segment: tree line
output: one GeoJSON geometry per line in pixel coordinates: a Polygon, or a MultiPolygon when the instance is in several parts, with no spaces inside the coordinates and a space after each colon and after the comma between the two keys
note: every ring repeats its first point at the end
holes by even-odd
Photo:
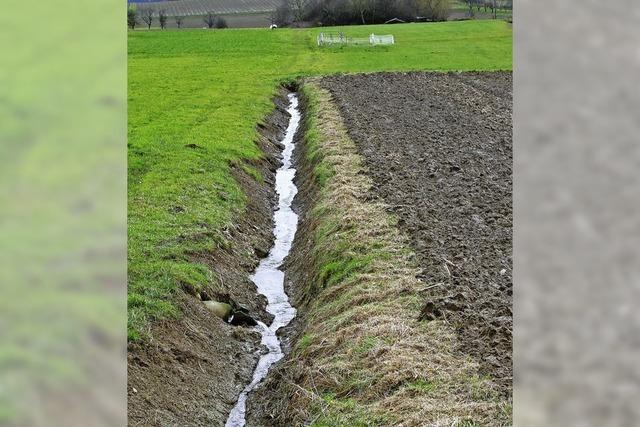
{"type": "MultiPolygon", "coordinates": [[[[165,29],[167,25],[169,17],[164,9],[158,10],[157,12],[152,8],[144,8],[138,9],[135,7],[129,7],[127,11],[127,24],[129,28],[133,30],[140,22],[144,23],[149,30],[156,19],[161,29],[165,29]]],[[[212,12],[209,12],[203,16],[203,21],[209,29],[216,28],[220,29],[229,27],[226,20],[212,12]]],[[[176,15],[172,17],[178,29],[182,27],[185,17],[176,15]]]]}
{"type": "Polygon", "coordinates": [[[474,6],[477,12],[483,9],[485,13],[490,11],[496,19],[498,10],[512,10],[513,4],[513,0],[464,0],[464,2],[468,8],[468,12],[469,16],[475,16],[474,6]]]}
{"type": "Polygon", "coordinates": [[[310,22],[316,25],[330,26],[335,25],[366,24],[379,24],[395,18],[407,22],[420,21],[443,21],[448,18],[450,0],[284,0],[274,13],[271,21],[280,26],[284,26],[302,22],[310,22]]]}
{"type": "MultiPolygon", "coordinates": [[[[281,4],[272,15],[272,23],[282,26],[293,25],[297,23],[308,22],[314,25],[324,25],[377,24],[384,23],[395,18],[406,22],[425,21],[444,21],[448,18],[451,6],[451,0],[283,0],[281,4]]],[[[511,9],[513,0],[463,0],[469,7],[469,16],[474,16],[473,7],[480,11],[483,7],[486,13],[490,9],[496,18],[497,9],[511,9]]]]}

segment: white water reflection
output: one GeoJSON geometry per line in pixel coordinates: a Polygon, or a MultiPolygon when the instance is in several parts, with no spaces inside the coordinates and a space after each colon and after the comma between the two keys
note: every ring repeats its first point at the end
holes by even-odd
{"type": "Polygon", "coordinates": [[[297,228],[298,216],[290,207],[297,192],[297,188],[293,181],[296,171],[292,166],[292,156],[295,146],[293,140],[301,118],[298,108],[298,97],[294,94],[288,94],[290,104],[287,111],[291,116],[285,136],[282,142],[284,146],[282,164],[276,173],[276,188],[279,198],[278,208],[274,214],[274,226],[275,242],[267,257],[262,260],[251,278],[256,285],[259,293],[265,295],[268,301],[267,311],[275,316],[271,325],[267,327],[264,323],[259,322],[257,327],[262,335],[261,343],[268,348],[268,353],[261,357],[255,370],[252,381],[242,392],[226,423],[226,427],[243,427],[245,423],[246,402],[248,395],[266,376],[270,367],[284,356],[279,339],[276,334],[278,329],[288,324],[296,316],[296,310],[290,304],[284,289],[284,274],[279,268],[290,251],[297,228]]]}

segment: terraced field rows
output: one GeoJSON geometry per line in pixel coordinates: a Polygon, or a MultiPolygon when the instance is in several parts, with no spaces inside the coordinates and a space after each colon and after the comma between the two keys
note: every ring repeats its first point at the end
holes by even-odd
{"type": "Polygon", "coordinates": [[[157,11],[164,10],[171,16],[186,16],[203,15],[209,12],[220,14],[245,14],[262,13],[274,11],[278,5],[278,0],[183,0],[181,1],[171,1],[145,2],[135,3],[139,9],[143,9],[152,8],[157,11]]]}

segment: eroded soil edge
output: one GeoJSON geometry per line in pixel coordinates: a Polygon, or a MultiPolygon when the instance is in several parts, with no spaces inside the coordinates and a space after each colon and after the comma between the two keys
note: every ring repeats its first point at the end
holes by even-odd
{"type": "Polygon", "coordinates": [[[254,318],[270,323],[270,316],[265,310],[266,300],[257,294],[255,286],[248,277],[273,243],[273,212],[275,201],[274,181],[281,148],[279,141],[283,135],[289,119],[286,109],[287,101],[284,90],[274,101],[276,108],[259,126],[260,137],[258,143],[265,155],[263,159],[249,163],[231,165],[234,175],[247,195],[247,209],[222,231],[223,239],[218,248],[210,253],[192,254],[192,260],[206,264],[212,271],[214,280],[199,292],[185,285],[177,299],[184,317],[176,321],[158,321],[151,325],[150,340],[140,343],[130,343],[128,350],[128,421],[131,426],[187,425],[194,426],[222,426],[242,389],[250,380],[261,350],[259,333],[247,327],[230,325],[211,313],[200,300],[207,299],[225,302],[248,313],[254,318]],[[255,168],[263,179],[249,175],[247,166],[255,168]]]}

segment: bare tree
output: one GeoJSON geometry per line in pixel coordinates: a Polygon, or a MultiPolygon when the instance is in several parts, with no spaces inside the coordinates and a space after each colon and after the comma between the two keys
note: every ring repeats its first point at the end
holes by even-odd
{"type": "Polygon", "coordinates": [[[165,29],[167,21],[168,18],[165,10],[163,9],[161,9],[158,13],[158,17],[160,26],[162,30],[165,29]]]}
{"type": "Polygon", "coordinates": [[[291,8],[291,5],[288,0],[283,0],[281,4],[276,9],[272,14],[271,19],[272,23],[282,27],[288,25],[292,22],[293,16],[293,12],[291,8]]]}
{"type": "Polygon", "coordinates": [[[222,17],[217,17],[216,20],[215,24],[215,28],[220,29],[228,28],[228,25],[226,20],[222,17]]]}
{"type": "Polygon", "coordinates": [[[303,22],[304,18],[307,7],[311,0],[290,0],[290,8],[293,13],[294,22],[303,22]]]}
{"type": "Polygon", "coordinates": [[[214,27],[216,20],[216,16],[214,13],[210,12],[209,12],[204,16],[203,20],[209,29],[214,28],[214,27]]]}
{"type": "Polygon", "coordinates": [[[128,26],[131,30],[135,29],[136,24],[138,23],[137,12],[137,11],[135,7],[129,7],[127,10],[127,22],[128,26]]]}
{"type": "Polygon", "coordinates": [[[351,0],[351,5],[354,10],[358,15],[360,19],[362,24],[366,24],[365,19],[365,13],[369,11],[369,9],[370,5],[369,0],[351,0]]]}
{"type": "Polygon", "coordinates": [[[149,30],[151,26],[153,21],[154,15],[154,9],[150,8],[146,8],[144,9],[143,9],[141,18],[145,24],[147,24],[148,28],[149,30]]]}
{"type": "Polygon", "coordinates": [[[176,24],[178,28],[181,28],[183,21],[183,17],[181,16],[174,16],[174,19],[176,24]]]}
{"type": "Polygon", "coordinates": [[[422,16],[431,21],[445,21],[449,14],[449,0],[420,0],[419,3],[421,11],[422,16]]]}
{"type": "Polygon", "coordinates": [[[469,9],[468,13],[470,17],[473,17],[474,15],[473,7],[474,1],[475,0],[465,0],[466,3],[469,8],[469,9]]]}

